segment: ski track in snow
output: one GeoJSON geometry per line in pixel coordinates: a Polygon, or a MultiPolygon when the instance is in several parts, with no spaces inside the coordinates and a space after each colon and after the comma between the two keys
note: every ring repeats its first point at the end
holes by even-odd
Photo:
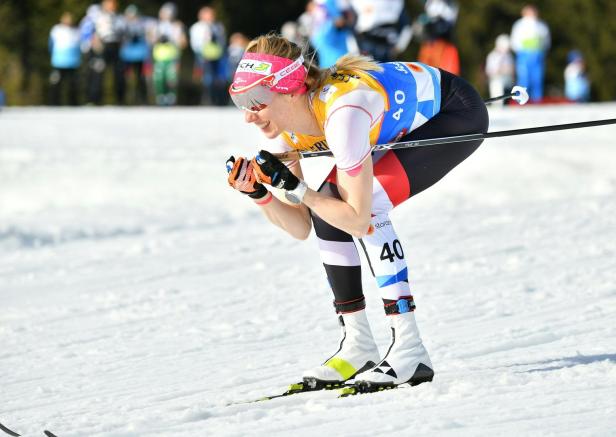
{"type": "MultiPolygon", "coordinates": [[[[60,436],[181,436],[448,435],[611,436],[616,428],[616,157],[613,126],[488,140],[477,152],[434,187],[395,210],[391,217],[405,248],[420,329],[437,371],[433,384],[338,400],[334,392],[309,393],[265,402],[226,406],[230,403],[276,393],[334,352],[339,332],[313,234],[307,242],[296,242],[266,222],[255,206],[227,188],[224,163],[229,154],[254,154],[260,141],[232,108],[121,109],[113,108],[54,109],[8,108],[0,112],[0,422],[21,434],[41,436],[46,428],[60,436]]],[[[616,104],[491,109],[491,131],[614,117],[616,104]]],[[[382,352],[386,349],[389,332],[375,285],[364,268],[368,313],[382,352]]],[[[315,186],[332,163],[327,157],[306,161],[309,182],[315,186]]]]}

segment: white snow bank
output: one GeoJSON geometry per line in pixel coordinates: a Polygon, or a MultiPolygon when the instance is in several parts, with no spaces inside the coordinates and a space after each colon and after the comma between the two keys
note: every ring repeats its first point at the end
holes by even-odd
{"type": "MultiPolygon", "coordinates": [[[[330,435],[611,435],[616,411],[616,130],[613,126],[488,140],[475,154],[435,186],[391,214],[407,254],[420,327],[437,372],[433,383],[386,393],[337,400],[333,392],[308,394],[258,404],[225,406],[229,402],[278,392],[336,349],[338,330],[315,241],[296,242],[266,223],[255,206],[227,188],[224,162],[230,154],[253,154],[259,143],[234,109],[7,109],[0,113],[0,365],[1,389],[0,422],[24,435],[41,435],[46,428],[61,436],[330,435]]],[[[614,117],[616,104],[492,109],[491,131],[614,117]]],[[[376,288],[366,272],[365,287],[373,330],[384,351],[389,337],[376,288]]],[[[316,186],[332,162],[319,158],[307,162],[310,183],[316,186]]]]}

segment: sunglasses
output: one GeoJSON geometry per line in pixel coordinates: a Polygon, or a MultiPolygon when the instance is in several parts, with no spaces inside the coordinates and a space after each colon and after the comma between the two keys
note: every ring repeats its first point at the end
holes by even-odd
{"type": "Polygon", "coordinates": [[[272,102],[275,93],[265,84],[260,80],[249,88],[242,88],[242,90],[238,92],[232,84],[229,90],[230,97],[234,104],[240,109],[252,113],[256,113],[265,108],[272,102]]]}

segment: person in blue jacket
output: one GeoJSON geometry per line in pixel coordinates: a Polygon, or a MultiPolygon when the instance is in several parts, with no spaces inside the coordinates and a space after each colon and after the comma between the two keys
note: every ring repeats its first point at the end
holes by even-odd
{"type": "Polygon", "coordinates": [[[327,68],[335,64],[338,59],[350,51],[348,44],[349,38],[352,38],[351,25],[352,16],[350,8],[343,2],[335,0],[317,0],[311,9],[311,13],[313,20],[313,29],[310,38],[310,43],[316,50],[318,55],[319,65],[322,68],[327,68]]]}
{"type": "Polygon", "coordinates": [[[80,40],[79,30],[73,24],[73,18],[72,14],[68,12],[64,12],[61,17],[59,23],[53,26],[50,33],[48,43],[51,56],[51,61],[52,71],[49,78],[50,84],[50,103],[53,105],[62,105],[62,91],[65,84],[68,86],[68,101],[70,105],[78,105],[78,69],[81,63],[80,40]]]}
{"type": "Polygon", "coordinates": [[[580,103],[589,101],[590,97],[590,82],[586,72],[585,62],[582,53],[578,50],[571,50],[567,56],[568,63],[564,71],[565,87],[565,96],[571,101],[580,103]]]}
{"type": "Polygon", "coordinates": [[[124,15],[124,29],[122,43],[120,49],[120,58],[124,65],[125,73],[132,72],[136,79],[136,94],[135,103],[143,105],[147,103],[147,87],[146,82],[145,69],[150,53],[150,48],[146,39],[146,22],[140,14],[138,8],[134,4],[130,4],[125,10],[124,15]]]}

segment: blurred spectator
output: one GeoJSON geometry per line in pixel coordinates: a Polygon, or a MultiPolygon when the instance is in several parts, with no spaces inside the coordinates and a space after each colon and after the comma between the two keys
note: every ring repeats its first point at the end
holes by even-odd
{"type": "Polygon", "coordinates": [[[190,44],[195,56],[196,67],[201,73],[201,80],[203,88],[202,103],[206,104],[225,105],[227,100],[227,92],[226,88],[227,78],[227,68],[225,56],[226,40],[226,32],[223,24],[216,20],[216,12],[212,7],[206,6],[200,9],[198,15],[198,21],[190,27],[190,44]]]}
{"type": "Polygon", "coordinates": [[[312,32],[310,38],[311,45],[314,47],[318,54],[318,60],[320,68],[325,68],[333,65],[340,57],[349,52],[347,40],[352,36],[352,14],[349,3],[345,0],[315,0],[310,10],[312,15],[312,32]]]}
{"type": "Polygon", "coordinates": [[[571,50],[568,55],[568,64],[564,70],[565,86],[565,94],[568,99],[575,102],[585,102],[589,101],[590,95],[590,82],[586,74],[585,62],[580,51],[576,50],[571,50]]]}
{"type": "Polygon", "coordinates": [[[286,21],[281,27],[280,33],[284,37],[298,46],[304,48],[306,47],[307,40],[304,37],[300,31],[300,27],[298,22],[292,21],[286,21]]]}
{"type": "Polygon", "coordinates": [[[424,8],[427,19],[426,24],[426,30],[432,39],[441,38],[449,41],[453,41],[454,35],[454,31],[458,16],[459,10],[459,6],[455,0],[426,0],[424,8]]]}
{"type": "Polygon", "coordinates": [[[521,12],[522,17],[515,22],[512,28],[511,37],[511,46],[516,55],[516,64],[517,84],[527,88],[531,101],[540,101],[543,97],[543,92],[545,68],[545,57],[550,45],[550,32],[548,26],[539,17],[538,9],[533,5],[525,5],[521,12]]]}
{"type": "Polygon", "coordinates": [[[101,3],[101,9],[94,19],[95,30],[92,42],[92,49],[96,54],[94,57],[95,67],[92,71],[89,96],[92,103],[98,104],[102,104],[103,94],[104,74],[109,68],[113,71],[114,81],[114,92],[116,104],[122,104],[124,100],[125,82],[124,84],[123,67],[119,56],[120,44],[122,39],[123,25],[123,20],[121,16],[117,14],[118,5],[117,0],[103,0],[101,3]]]}
{"type": "Polygon", "coordinates": [[[315,14],[316,3],[313,1],[308,1],[305,7],[305,11],[300,15],[296,21],[289,21],[284,23],[281,27],[281,34],[290,41],[301,47],[305,57],[308,57],[310,63],[314,63],[318,64],[319,60],[317,51],[311,44],[310,39],[313,32],[315,21],[315,14]]]}
{"type": "MultiPolygon", "coordinates": [[[[510,50],[510,37],[506,34],[501,34],[496,39],[494,49],[488,55],[486,61],[486,73],[489,80],[489,89],[490,97],[495,97],[503,95],[510,92],[513,86],[514,74],[515,73],[514,66],[515,62],[512,54],[510,50]]],[[[503,105],[503,101],[495,102],[495,104],[503,105]]]]}
{"type": "Polygon", "coordinates": [[[90,51],[95,33],[95,23],[97,18],[101,11],[101,8],[99,4],[92,4],[87,8],[86,15],[82,19],[79,24],[80,40],[80,46],[82,53],[87,53],[90,51]]]}
{"type": "Polygon", "coordinates": [[[79,30],[74,26],[72,13],[64,12],[60,19],[60,23],[53,26],[50,33],[49,40],[49,48],[51,55],[51,61],[52,71],[50,77],[50,85],[51,89],[50,98],[51,105],[62,105],[63,84],[68,84],[68,101],[70,105],[78,105],[78,68],[81,62],[80,43],[80,37],[79,30]]]}
{"type": "Polygon", "coordinates": [[[298,17],[297,22],[297,31],[302,38],[309,45],[309,40],[313,30],[314,23],[313,10],[315,7],[314,1],[307,1],[304,12],[298,17]]]}
{"type": "Polygon", "coordinates": [[[81,51],[84,56],[86,64],[85,74],[86,94],[86,99],[88,103],[94,103],[95,99],[94,78],[96,74],[101,74],[104,70],[104,62],[100,48],[100,42],[95,41],[96,20],[101,11],[100,4],[92,4],[87,9],[86,15],[82,19],[79,24],[80,38],[80,43],[81,51]]]}
{"type": "Polygon", "coordinates": [[[146,21],[140,16],[138,8],[132,4],[125,9],[124,15],[125,23],[122,44],[120,50],[120,57],[124,65],[125,75],[131,73],[134,75],[136,84],[135,89],[136,91],[134,101],[138,104],[147,104],[147,91],[145,67],[149,57],[150,49],[146,39],[146,21]]]}
{"type": "Polygon", "coordinates": [[[177,91],[180,61],[181,51],[186,47],[187,43],[184,26],[180,21],[176,19],[177,9],[176,5],[171,2],[166,2],[161,7],[159,11],[159,19],[150,37],[154,43],[152,56],[153,60],[153,78],[156,104],[164,106],[174,105],[177,100],[177,91]]]}
{"type": "Polygon", "coordinates": [[[421,44],[418,56],[419,61],[435,67],[441,68],[456,75],[460,75],[460,68],[459,53],[454,41],[454,31],[457,20],[459,10],[459,6],[455,0],[426,0],[424,7],[425,12],[420,18],[420,26],[423,40],[421,44]]]}
{"type": "Polygon", "coordinates": [[[384,62],[395,60],[407,47],[412,37],[412,31],[411,22],[404,5],[404,0],[351,0],[351,5],[356,14],[355,34],[359,50],[363,54],[369,55],[377,61],[384,62]]]}
{"type": "Polygon", "coordinates": [[[229,39],[229,45],[227,49],[228,56],[227,79],[230,83],[233,76],[242,57],[249,42],[249,39],[242,33],[237,32],[232,34],[229,39]]]}

